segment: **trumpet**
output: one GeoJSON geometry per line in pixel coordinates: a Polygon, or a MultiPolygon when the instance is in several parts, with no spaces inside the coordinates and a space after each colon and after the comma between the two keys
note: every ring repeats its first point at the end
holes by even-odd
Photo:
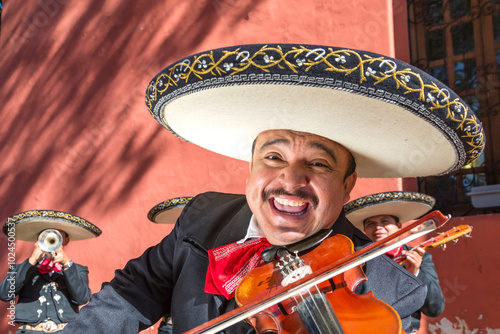
{"type": "Polygon", "coordinates": [[[54,229],[45,229],[39,234],[38,239],[38,244],[41,250],[51,257],[55,257],[55,252],[62,244],[63,238],[60,232],[54,229]]]}

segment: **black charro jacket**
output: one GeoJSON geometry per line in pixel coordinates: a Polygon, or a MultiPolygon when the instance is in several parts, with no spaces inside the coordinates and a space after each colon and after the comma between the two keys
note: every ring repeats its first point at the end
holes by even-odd
{"type": "MultiPolygon", "coordinates": [[[[222,194],[210,192],[194,197],[182,212],[172,232],[157,245],[146,250],[142,256],[127,263],[124,269],[116,271],[114,279],[99,292],[93,296],[90,303],[82,309],[78,318],[63,330],[63,333],[110,333],[122,334],[135,333],[155,323],[163,316],[171,316],[173,321],[173,333],[182,333],[235,308],[234,298],[228,301],[223,296],[204,293],[205,278],[208,266],[208,250],[240,240],[245,236],[252,214],[243,195],[222,194]]],[[[410,315],[422,306],[426,292],[425,286],[411,274],[384,256],[368,262],[365,267],[368,280],[357,287],[356,293],[374,292],[376,297],[393,306],[402,317],[405,330],[411,329],[410,315]]],[[[370,242],[362,232],[354,228],[342,215],[334,225],[334,232],[344,234],[352,240],[355,246],[361,247],[370,242]]],[[[244,321],[225,330],[225,333],[254,333],[253,329],[244,321]]]]}
{"type": "MultiPolygon", "coordinates": [[[[422,259],[422,263],[417,274],[417,278],[423,282],[426,286],[428,291],[426,297],[424,304],[421,309],[413,313],[411,317],[412,326],[414,331],[418,330],[420,327],[421,313],[429,317],[437,317],[444,311],[445,305],[445,300],[439,283],[439,279],[430,253],[426,252],[422,259]]],[[[409,250],[412,248],[404,244],[402,249],[409,250]]]]}
{"type": "Polygon", "coordinates": [[[26,323],[34,325],[49,319],[59,323],[64,323],[73,320],[77,315],[79,310],[79,306],[88,302],[91,295],[88,279],[88,268],[75,263],[61,273],[55,272],[51,276],[48,274],[41,274],[36,266],[31,265],[27,258],[23,263],[17,264],[10,269],[8,274],[0,284],[0,299],[3,301],[10,301],[19,295],[19,298],[15,306],[15,321],[18,323],[26,323]]]}

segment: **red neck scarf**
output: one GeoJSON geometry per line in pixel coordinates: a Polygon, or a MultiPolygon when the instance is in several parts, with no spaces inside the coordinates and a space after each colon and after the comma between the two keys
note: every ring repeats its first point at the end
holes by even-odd
{"type": "Polygon", "coordinates": [[[400,246],[396,248],[385,253],[385,255],[389,256],[392,260],[393,259],[398,256],[402,254],[403,248],[404,247],[400,246]]]}
{"type": "Polygon", "coordinates": [[[56,263],[52,262],[49,258],[45,258],[39,262],[39,266],[38,269],[41,274],[44,274],[49,273],[53,271],[62,272],[63,267],[60,263],[56,263]]]}
{"type": "Polygon", "coordinates": [[[263,262],[261,254],[264,249],[271,245],[264,237],[260,239],[253,239],[240,243],[233,243],[213,249],[208,251],[209,259],[209,265],[206,278],[205,291],[207,293],[224,295],[228,300],[234,297],[236,288],[246,274],[251,270],[263,262]]]}

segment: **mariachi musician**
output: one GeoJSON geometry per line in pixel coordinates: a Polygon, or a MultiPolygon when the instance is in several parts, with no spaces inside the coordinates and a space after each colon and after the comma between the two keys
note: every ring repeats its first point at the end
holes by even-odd
{"type": "MultiPolygon", "coordinates": [[[[148,249],[138,258],[129,261],[92,299],[75,320],[64,329],[63,333],[135,333],[152,325],[164,316],[171,316],[173,333],[183,333],[238,308],[235,291],[247,271],[263,262],[261,255],[270,246],[280,246],[285,253],[325,231],[350,241],[357,250],[372,241],[346,219],[343,210],[358,177],[413,177],[450,172],[477,158],[484,148],[484,134],[481,124],[471,110],[454,92],[434,78],[410,65],[392,58],[369,52],[318,45],[257,44],[220,48],[185,57],[164,69],[151,82],[146,91],[146,102],[151,114],[173,134],[217,153],[250,162],[245,195],[210,192],[194,196],[185,207],[171,233],[157,245],[148,249]],[[424,152],[425,159],[415,159],[415,154],[429,139],[435,149],[424,152]]],[[[367,279],[352,287],[357,295],[373,292],[374,296],[396,311],[404,330],[411,333],[410,315],[423,305],[427,289],[415,276],[385,256],[379,256],[362,265],[367,279]]],[[[252,324],[241,321],[223,330],[227,333],[254,333],[252,324]]],[[[368,312],[361,315],[377,321],[375,313],[368,312]]],[[[333,323],[336,319],[328,318],[323,323],[333,323]]],[[[337,292],[346,291],[341,283],[337,292]]]]}
{"type": "MultiPolygon", "coordinates": [[[[359,229],[363,231],[373,241],[378,241],[400,230],[405,222],[419,218],[433,208],[435,201],[433,197],[422,193],[403,191],[389,191],[365,196],[349,202],[344,208],[347,219],[359,229]]],[[[445,305],[444,297],[440,287],[437,273],[431,255],[421,247],[413,248],[407,245],[402,245],[385,254],[393,259],[405,258],[403,266],[425,283],[427,290],[427,294],[424,305],[418,311],[413,313],[411,319],[413,331],[415,332],[420,328],[421,312],[429,317],[437,317],[443,312],[445,305]]],[[[390,244],[398,240],[394,239],[390,244]]]]}
{"type": "Polygon", "coordinates": [[[15,239],[20,240],[34,242],[32,254],[24,262],[10,266],[7,275],[0,284],[0,300],[13,303],[15,297],[19,297],[15,309],[15,322],[19,324],[17,334],[55,333],[60,331],[77,316],[80,306],[85,304],[89,301],[91,293],[88,283],[88,268],[73,262],[64,249],[70,241],[77,241],[96,237],[101,234],[101,230],[93,224],[82,218],[65,212],[49,210],[34,210],[20,213],[9,218],[3,226],[3,231],[7,236],[15,235],[15,239]]]}

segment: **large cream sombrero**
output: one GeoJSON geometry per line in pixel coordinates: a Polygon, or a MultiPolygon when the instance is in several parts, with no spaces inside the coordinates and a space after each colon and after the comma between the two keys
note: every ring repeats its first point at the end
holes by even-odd
{"type": "Polygon", "coordinates": [[[75,215],[64,212],[51,210],[33,210],[19,213],[7,219],[3,226],[3,233],[10,237],[14,230],[16,240],[31,241],[37,241],[39,233],[46,229],[59,229],[65,231],[68,235],[71,241],[83,240],[99,236],[102,232],[98,227],[86,220],[75,215]]]}
{"type": "Polygon", "coordinates": [[[435,199],[431,196],[422,193],[403,191],[392,191],[374,194],[362,197],[347,203],[344,207],[346,218],[359,229],[362,231],[364,230],[363,224],[364,220],[370,217],[381,215],[390,215],[398,217],[399,221],[403,223],[420,217],[430,211],[433,207],[435,203],[435,199]]]}
{"type": "Polygon", "coordinates": [[[362,177],[410,177],[443,174],[460,168],[478,157],[484,148],[485,138],[481,123],[467,105],[451,90],[432,76],[412,66],[398,60],[370,52],[318,45],[259,44],[236,46],[207,51],[183,58],[167,67],[154,77],[146,91],[146,104],[154,118],[170,131],[181,138],[215,152],[242,160],[250,160],[252,142],[261,131],[272,129],[289,129],[317,134],[340,143],[352,152],[356,160],[358,175],[362,177]]]}
{"type": "Polygon", "coordinates": [[[162,224],[175,224],[182,211],[185,206],[193,197],[177,197],[170,199],[166,200],[156,205],[149,211],[147,216],[149,220],[155,223],[162,224]]]}

